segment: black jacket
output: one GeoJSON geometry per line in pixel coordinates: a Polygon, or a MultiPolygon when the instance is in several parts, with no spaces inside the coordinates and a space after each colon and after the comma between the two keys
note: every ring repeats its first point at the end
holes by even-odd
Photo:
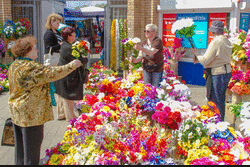
{"type": "MultiPolygon", "coordinates": [[[[83,98],[83,78],[87,76],[82,76],[83,72],[84,66],[86,66],[88,59],[81,56],[80,56],[79,60],[82,62],[83,66],[80,67],[75,70],[67,76],[59,80],[54,82],[56,90],[56,93],[66,99],[71,100],[82,100],[83,98]]],[[[67,42],[63,42],[61,46],[61,50],[60,57],[58,64],[58,66],[64,65],[67,64],[75,59],[77,59],[76,58],[72,56],[72,46],[71,44],[67,42]]]]}
{"type": "MultiPolygon", "coordinates": [[[[45,54],[49,53],[50,46],[51,48],[52,46],[52,53],[55,52],[59,53],[59,51],[61,47],[57,38],[55,34],[52,29],[47,29],[47,30],[44,35],[44,42],[45,50],[45,54]]],[[[60,35],[60,32],[56,30],[58,35],[60,35]]]]}

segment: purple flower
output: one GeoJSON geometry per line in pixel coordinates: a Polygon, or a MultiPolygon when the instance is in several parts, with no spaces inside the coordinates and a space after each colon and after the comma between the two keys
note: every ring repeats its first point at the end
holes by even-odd
{"type": "Polygon", "coordinates": [[[123,44],[129,40],[128,38],[124,38],[126,39],[122,39],[121,41],[123,44]]]}

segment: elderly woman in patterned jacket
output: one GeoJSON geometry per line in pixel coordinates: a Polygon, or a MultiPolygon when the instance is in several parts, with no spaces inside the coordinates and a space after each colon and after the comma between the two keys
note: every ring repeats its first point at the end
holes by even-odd
{"type": "Polygon", "coordinates": [[[9,86],[10,84],[9,91],[10,95],[8,104],[14,129],[15,149],[15,165],[38,165],[40,158],[40,151],[44,133],[44,124],[49,121],[54,120],[49,88],[49,83],[65,77],[77,68],[81,66],[81,62],[79,60],[75,60],[65,65],[52,67],[43,65],[33,60],[37,59],[36,37],[28,36],[17,40],[15,44],[11,49],[16,59],[11,65],[8,72],[9,86]]]}

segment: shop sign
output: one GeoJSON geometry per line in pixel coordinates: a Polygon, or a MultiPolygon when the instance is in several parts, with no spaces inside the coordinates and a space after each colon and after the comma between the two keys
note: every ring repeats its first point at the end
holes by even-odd
{"type": "MultiPolygon", "coordinates": [[[[194,30],[195,35],[191,38],[193,38],[193,43],[195,47],[195,48],[200,49],[206,49],[207,47],[208,28],[208,13],[189,13],[187,14],[177,14],[177,20],[189,18],[192,18],[194,22],[194,25],[196,25],[195,32],[194,30]]],[[[184,38],[183,42],[182,43],[183,47],[190,48],[191,48],[191,46],[188,40],[184,38]]]]}
{"type": "MultiPolygon", "coordinates": [[[[218,20],[223,22],[225,27],[227,25],[226,20],[227,22],[227,13],[210,13],[209,26],[209,27],[211,26],[213,21],[218,20]]],[[[209,43],[212,41],[213,37],[212,32],[209,32],[208,44],[209,43]]]]}
{"type": "Polygon", "coordinates": [[[249,18],[250,14],[248,13],[241,13],[240,16],[240,29],[244,30],[244,31],[248,32],[249,26],[249,18]]]}
{"type": "Polygon", "coordinates": [[[163,31],[162,38],[164,47],[165,46],[172,46],[174,42],[175,36],[176,35],[171,33],[171,29],[173,24],[176,20],[176,14],[163,14],[163,28],[162,26],[163,31]]]}

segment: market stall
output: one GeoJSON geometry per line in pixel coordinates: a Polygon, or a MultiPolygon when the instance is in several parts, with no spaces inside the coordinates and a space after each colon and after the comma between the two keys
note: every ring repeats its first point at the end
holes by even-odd
{"type": "MultiPolygon", "coordinates": [[[[198,49],[200,55],[204,54],[208,46],[212,39],[212,34],[208,33],[208,28],[214,20],[219,20],[224,22],[225,27],[232,32],[230,33],[236,33],[238,27],[243,28],[248,31],[249,27],[249,13],[242,13],[247,11],[247,7],[250,2],[246,1],[242,1],[220,0],[206,0],[201,3],[197,0],[187,0],[183,1],[179,0],[161,0],[159,5],[157,6],[159,13],[159,35],[162,39],[165,47],[172,47],[176,34],[171,32],[172,25],[176,21],[185,18],[192,18],[196,27],[194,31],[195,34],[192,39],[194,44],[194,47],[198,49]]],[[[185,40],[182,42],[182,46],[186,49],[187,53],[178,63],[178,75],[185,79],[188,84],[201,85],[205,85],[205,81],[202,76],[203,76],[203,67],[199,64],[194,65],[192,58],[193,56],[190,52],[191,45],[190,45],[189,41],[185,40]]]]}
{"type": "MultiPolygon", "coordinates": [[[[87,40],[90,44],[91,53],[96,54],[100,53],[102,51],[101,44],[102,39],[104,39],[104,29],[104,25],[102,24],[104,16],[104,8],[101,8],[93,6],[88,6],[90,7],[85,7],[77,9],[69,9],[65,8],[64,13],[65,18],[64,18],[66,23],[74,25],[74,26],[79,34],[79,38],[87,40]],[[96,19],[96,24],[94,23],[94,19],[96,19]]],[[[89,60],[88,67],[92,66],[91,65],[91,62],[89,60]]]]}
{"type": "Polygon", "coordinates": [[[249,164],[249,131],[246,124],[241,124],[242,130],[238,132],[226,122],[220,122],[218,107],[212,102],[201,106],[192,106],[189,101],[190,91],[188,87],[181,81],[177,80],[167,63],[164,66],[164,78],[159,89],[149,84],[145,85],[142,80],[142,68],[130,73],[127,79],[123,79],[119,77],[111,70],[97,63],[90,70],[89,81],[86,86],[86,94],[83,100],[78,101],[76,108],[81,114],[78,118],[71,120],[61,142],[54,147],[46,150],[46,156],[43,162],[47,165],[130,165],[179,165],[183,164],[188,165],[236,165],[249,164]]]}

